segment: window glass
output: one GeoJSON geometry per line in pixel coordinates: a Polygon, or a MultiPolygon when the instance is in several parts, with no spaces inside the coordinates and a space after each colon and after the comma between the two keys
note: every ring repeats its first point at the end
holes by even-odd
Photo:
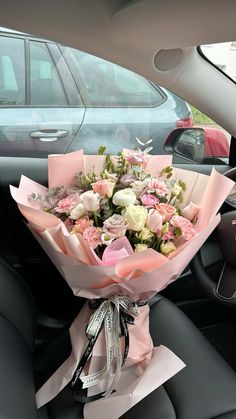
{"type": "Polygon", "coordinates": [[[87,106],[96,107],[151,107],[156,106],[164,101],[165,97],[148,81],[142,77],[130,71],[119,66],[94,56],[82,52],[77,50],[71,49],[76,64],[80,86],[81,93],[87,106]]]}
{"type": "MultiPolygon", "coordinates": [[[[229,151],[230,147],[231,135],[220,126],[214,121],[206,115],[194,107],[195,106],[190,105],[192,113],[193,119],[193,126],[196,127],[203,128],[205,135],[204,158],[209,159],[209,163],[212,163],[212,158],[214,163],[219,164],[224,163],[228,163],[229,151]]],[[[207,164],[207,159],[203,162],[207,164]]]]}
{"type": "Polygon", "coordinates": [[[24,41],[21,39],[4,37],[0,37],[0,106],[25,105],[25,62],[24,41]]]}
{"type": "Polygon", "coordinates": [[[229,42],[219,43],[214,44],[210,44],[201,46],[201,50],[204,55],[215,65],[221,70],[235,81],[236,81],[236,41],[229,42]]]}
{"type": "Polygon", "coordinates": [[[66,97],[57,72],[56,66],[55,66],[47,48],[44,43],[32,41],[30,44],[30,73],[31,95],[30,104],[36,106],[62,106],[67,104],[66,97]]]}

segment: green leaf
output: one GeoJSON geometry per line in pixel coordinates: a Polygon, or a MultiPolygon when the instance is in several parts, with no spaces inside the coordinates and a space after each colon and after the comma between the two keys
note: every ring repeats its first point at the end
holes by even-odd
{"type": "Polygon", "coordinates": [[[175,237],[180,237],[182,234],[181,229],[177,227],[175,227],[173,232],[174,232],[175,237]]]}
{"type": "Polygon", "coordinates": [[[178,196],[178,199],[181,204],[183,201],[183,195],[181,192],[178,196]]]}
{"type": "Polygon", "coordinates": [[[179,179],[178,184],[182,189],[184,191],[186,191],[186,185],[181,179],[180,181],[179,179]]]}
{"type": "Polygon", "coordinates": [[[99,147],[98,151],[98,155],[103,155],[107,148],[107,147],[103,145],[99,147]]]}

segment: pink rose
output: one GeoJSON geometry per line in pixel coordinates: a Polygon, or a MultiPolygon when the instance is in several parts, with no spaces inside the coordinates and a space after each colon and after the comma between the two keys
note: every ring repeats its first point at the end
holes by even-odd
{"type": "Polygon", "coordinates": [[[151,209],[149,212],[148,219],[146,224],[149,229],[154,233],[155,233],[160,230],[161,230],[163,222],[163,218],[161,214],[156,210],[155,209],[151,209]]]}
{"type": "Polygon", "coordinates": [[[163,203],[161,203],[156,206],[156,210],[163,216],[163,222],[170,221],[170,220],[175,213],[176,213],[176,209],[171,205],[163,203]]]}
{"type": "Polygon", "coordinates": [[[182,237],[187,241],[191,239],[195,234],[195,231],[191,222],[187,219],[182,216],[176,215],[172,217],[172,218],[170,221],[171,225],[175,228],[176,228],[180,229],[182,237]]]}
{"type": "Polygon", "coordinates": [[[90,220],[88,216],[86,216],[81,218],[76,221],[73,229],[73,233],[78,233],[83,234],[84,231],[88,228],[93,226],[93,220],[90,220]]]}
{"type": "Polygon", "coordinates": [[[108,180],[98,180],[97,182],[92,184],[93,190],[93,191],[97,193],[101,196],[110,198],[112,196],[115,184],[116,183],[108,180]]]}
{"type": "Polygon", "coordinates": [[[132,174],[127,174],[123,175],[120,179],[120,184],[125,187],[129,186],[131,183],[137,180],[136,176],[132,174]]]}
{"type": "Polygon", "coordinates": [[[157,178],[153,178],[149,181],[148,186],[148,191],[153,192],[155,192],[158,196],[163,197],[168,194],[168,189],[164,181],[163,180],[155,179],[157,178]]]}
{"type": "Polygon", "coordinates": [[[57,206],[56,208],[55,206],[55,211],[59,213],[67,213],[71,211],[80,201],[80,197],[79,193],[74,193],[67,196],[67,197],[62,199],[58,201],[57,206]]]}
{"type": "Polygon", "coordinates": [[[96,248],[102,243],[101,238],[101,234],[98,228],[94,227],[89,227],[85,229],[83,233],[83,238],[87,241],[89,246],[94,249],[96,248]]]}
{"type": "Polygon", "coordinates": [[[110,237],[119,238],[124,236],[126,232],[127,228],[127,226],[124,217],[118,214],[114,214],[105,221],[103,225],[103,229],[110,237]]]}
{"type": "Polygon", "coordinates": [[[126,156],[125,157],[125,158],[128,162],[129,164],[134,165],[139,165],[143,163],[145,159],[144,158],[144,154],[142,153],[131,153],[126,156]]]}
{"type": "Polygon", "coordinates": [[[190,203],[190,204],[185,207],[182,211],[182,216],[186,218],[191,221],[194,220],[196,220],[199,210],[200,209],[199,206],[191,202],[190,203]]]}
{"type": "Polygon", "coordinates": [[[159,203],[159,199],[153,195],[151,194],[143,194],[141,197],[141,201],[143,205],[149,208],[152,208],[159,203]]]}

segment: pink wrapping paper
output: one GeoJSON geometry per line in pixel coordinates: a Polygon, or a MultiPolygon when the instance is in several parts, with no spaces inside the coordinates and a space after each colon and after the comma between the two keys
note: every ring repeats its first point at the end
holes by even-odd
{"type": "MultiPolygon", "coordinates": [[[[11,193],[22,213],[28,221],[30,230],[72,289],[75,295],[91,299],[120,295],[128,296],[134,301],[147,300],[178,278],[181,273],[220,221],[220,215],[215,215],[235,183],[226,178],[213,169],[210,176],[180,169],[174,169],[174,179],[183,179],[187,187],[182,208],[191,201],[200,206],[200,214],[195,227],[197,234],[188,242],[180,242],[175,252],[168,258],[151,249],[138,254],[133,254],[122,259],[114,266],[103,266],[94,252],[80,235],[70,235],[61,221],[53,215],[45,213],[26,198],[33,192],[43,192],[43,187],[22,176],[19,188],[11,187],[11,193]]],[[[106,399],[99,400],[85,405],[84,414],[85,419],[91,419],[95,416],[112,419],[116,419],[156,388],[170,378],[184,367],[184,360],[182,361],[168,349],[164,347],[153,348],[148,331],[147,305],[135,320],[135,326],[130,327],[131,341],[137,342],[138,331],[143,329],[146,339],[142,336],[143,345],[131,344],[126,366],[123,370],[115,392],[106,399]]],[[[69,329],[72,343],[72,354],[44,385],[37,394],[38,408],[57,395],[72,378],[76,366],[83,352],[86,341],[84,327],[88,323],[91,313],[86,304],[69,329]]],[[[104,157],[92,156],[83,156],[82,151],[66,155],[49,157],[49,186],[72,186],[75,172],[93,169],[99,173],[104,165],[104,157]]],[[[167,156],[152,156],[147,163],[146,171],[154,176],[164,167],[171,164],[171,158],[167,156]]],[[[101,363],[104,357],[101,334],[94,348],[94,357],[91,363],[89,372],[94,371],[97,363],[101,363]]]]}

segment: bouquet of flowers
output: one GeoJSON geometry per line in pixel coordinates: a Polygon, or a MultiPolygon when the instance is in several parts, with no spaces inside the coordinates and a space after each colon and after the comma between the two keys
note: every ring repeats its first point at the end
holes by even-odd
{"type": "Polygon", "coordinates": [[[232,188],[233,182],[213,170],[210,177],[197,173],[171,167],[171,156],[149,156],[150,147],[143,151],[124,150],[117,156],[104,155],[105,147],[101,147],[97,156],[84,156],[82,150],[65,155],[53,155],[48,158],[49,189],[23,176],[18,189],[11,185],[11,193],[28,222],[28,227],[71,287],[75,295],[85,297],[88,301],[70,327],[72,354],[37,393],[38,408],[54,397],[70,382],[73,390],[82,385],[87,391],[88,398],[100,393],[104,398],[85,404],[84,415],[87,419],[93,418],[101,407],[104,419],[118,418],[140,400],[183,368],[185,364],[164,345],[154,349],[149,332],[149,308],[146,301],[177,278],[219,222],[220,218],[216,213],[232,188]]]}

